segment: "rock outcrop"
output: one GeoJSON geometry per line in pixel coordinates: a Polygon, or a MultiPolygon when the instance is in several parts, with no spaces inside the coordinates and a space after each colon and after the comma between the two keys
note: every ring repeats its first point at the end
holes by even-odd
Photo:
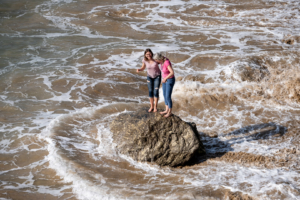
{"type": "Polygon", "coordinates": [[[229,200],[253,200],[255,199],[250,196],[246,194],[244,194],[241,192],[237,192],[227,191],[225,194],[225,195],[224,199],[229,200]]]}
{"type": "Polygon", "coordinates": [[[268,76],[269,76],[269,71],[265,68],[255,63],[251,63],[243,63],[239,65],[235,66],[234,71],[236,73],[234,73],[236,77],[233,77],[234,79],[237,78],[241,80],[242,81],[256,82],[260,82],[262,79],[268,76]]]}
{"type": "Polygon", "coordinates": [[[284,38],[282,40],[283,43],[287,44],[292,45],[296,43],[299,43],[300,41],[300,36],[296,36],[286,35],[288,36],[284,36],[284,38]]]}
{"type": "Polygon", "coordinates": [[[154,162],[162,166],[170,166],[172,167],[182,165],[191,160],[195,156],[205,154],[205,150],[201,141],[195,124],[182,121],[179,117],[174,115],[168,118],[164,118],[158,113],[148,113],[146,107],[135,112],[124,113],[119,115],[110,125],[110,128],[113,133],[113,138],[120,153],[130,156],[136,160],[143,161],[154,162]]]}

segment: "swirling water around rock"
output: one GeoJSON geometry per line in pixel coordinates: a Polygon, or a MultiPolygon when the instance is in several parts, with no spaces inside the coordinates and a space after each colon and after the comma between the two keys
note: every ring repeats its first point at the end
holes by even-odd
{"type": "Polygon", "coordinates": [[[110,129],[113,134],[113,141],[117,144],[117,148],[120,153],[127,155],[138,161],[144,161],[153,162],[161,166],[169,166],[173,167],[183,165],[192,161],[195,157],[204,156],[205,154],[205,149],[203,145],[195,123],[185,122],[175,115],[166,118],[157,112],[155,113],[149,113],[148,108],[144,108],[138,110],[135,112],[121,114],[115,118],[113,122],[110,125],[110,129]]]}
{"type": "MultiPolygon", "coordinates": [[[[299,2],[294,0],[276,1],[269,0],[247,1],[183,1],[179,0],[161,1],[92,1],[77,1],[67,0],[33,1],[1,1],[1,5],[0,90],[1,106],[0,121],[1,129],[0,198],[7,199],[84,199],[223,199],[226,193],[230,198],[240,194],[259,199],[299,199],[299,119],[299,73],[299,2]],[[176,82],[173,93],[174,113],[186,121],[195,122],[208,155],[183,168],[171,168],[138,162],[118,152],[108,125],[121,113],[133,112],[148,104],[145,74],[134,72],[141,64],[144,48],[150,48],[155,52],[161,52],[172,60],[176,76],[176,82]]],[[[163,106],[162,98],[159,106],[163,106]]]]}

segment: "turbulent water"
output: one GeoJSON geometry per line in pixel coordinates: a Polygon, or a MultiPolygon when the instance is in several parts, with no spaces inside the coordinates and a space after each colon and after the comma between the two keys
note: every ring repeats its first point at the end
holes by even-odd
{"type": "MultiPolygon", "coordinates": [[[[130,0],[0,0],[0,161],[0,199],[192,199],[222,199],[236,195],[254,199],[300,199],[300,51],[300,2],[296,0],[171,0],[160,1],[130,0]],[[108,124],[120,113],[134,111],[144,106],[149,106],[146,72],[135,73],[141,65],[145,48],[151,48],[154,53],[160,52],[171,60],[175,72],[176,82],[173,93],[174,113],[186,121],[192,121],[196,123],[207,152],[207,157],[194,165],[178,168],[159,167],[150,163],[139,163],[117,152],[108,124]]],[[[164,107],[162,97],[159,106],[164,107]]]]}

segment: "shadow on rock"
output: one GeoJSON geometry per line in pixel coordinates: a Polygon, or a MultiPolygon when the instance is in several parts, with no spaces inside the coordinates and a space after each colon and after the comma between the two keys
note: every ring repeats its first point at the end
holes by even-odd
{"type": "Polygon", "coordinates": [[[250,142],[256,140],[263,140],[270,139],[274,137],[281,137],[287,132],[287,128],[272,122],[268,123],[260,124],[255,125],[247,126],[229,133],[220,135],[212,135],[201,132],[198,133],[201,135],[201,140],[204,146],[207,155],[198,156],[191,161],[186,165],[192,166],[190,165],[198,164],[212,158],[222,157],[226,153],[235,150],[231,147],[235,144],[246,142],[250,142]],[[224,138],[229,138],[225,141],[224,138]]]}

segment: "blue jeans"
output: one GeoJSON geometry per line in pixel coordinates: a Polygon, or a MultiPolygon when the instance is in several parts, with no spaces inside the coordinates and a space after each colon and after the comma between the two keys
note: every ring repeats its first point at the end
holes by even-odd
{"type": "Polygon", "coordinates": [[[175,82],[175,77],[167,79],[166,83],[163,83],[162,85],[163,89],[163,93],[165,102],[165,106],[166,105],[170,108],[172,108],[172,101],[171,96],[172,92],[175,82]]]}
{"type": "Polygon", "coordinates": [[[155,78],[150,78],[152,77],[147,76],[147,80],[149,93],[149,97],[152,98],[153,98],[153,96],[157,98],[159,98],[159,89],[161,81],[161,75],[160,75],[155,78]]]}

